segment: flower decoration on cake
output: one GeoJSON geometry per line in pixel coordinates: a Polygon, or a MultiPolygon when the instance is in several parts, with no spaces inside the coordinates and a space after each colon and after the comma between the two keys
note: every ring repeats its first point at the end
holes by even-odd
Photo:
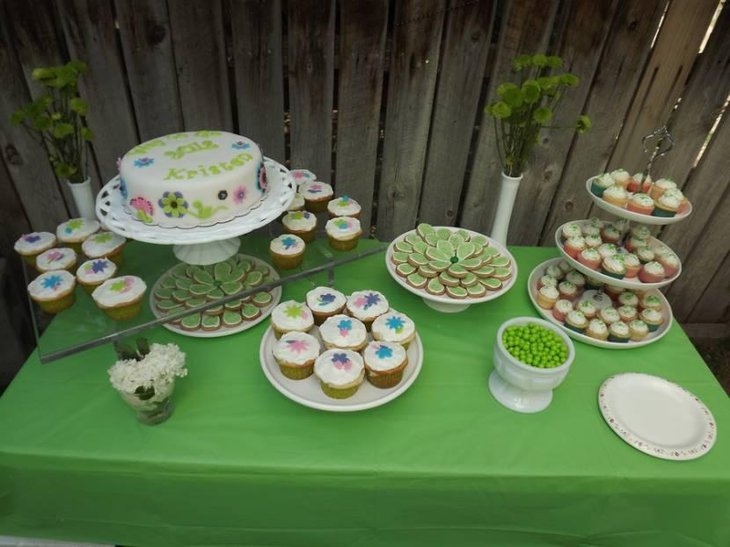
{"type": "Polygon", "coordinates": [[[330,304],[335,301],[336,297],[334,294],[330,293],[322,293],[318,298],[318,305],[321,306],[326,306],[330,304]]]}
{"type": "Polygon", "coordinates": [[[292,248],[296,248],[298,245],[297,241],[293,237],[288,236],[281,238],[281,242],[285,249],[286,250],[288,250],[292,248]]]}
{"type": "Polygon", "coordinates": [[[95,274],[102,273],[106,270],[110,263],[105,259],[99,259],[101,260],[96,260],[88,264],[85,269],[89,273],[93,273],[95,274]]]}
{"type": "Polygon", "coordinates": [[[244,186],[240,186],[234,190],[233,195],[233,200],[235,204],[240,205],[246,198],[246,190],[244,186]]]}
{"type": "Polygon", "coordinates": [[[46,253],[45,256],[46,258],[49,263],[56,262],[60,260],[64,257],[64,254],[60,251],[56,250],[46,253]]]}
{"type": "Polygon", "coordinates": [[[322,186],[319,184],[311,184],[307,189],[308,192],[314,194],[323,192],[322,191],[322,186]]]}
{"type": "Polygon", "coordinates": [[[336,219],[333,223],[338,229],[343,230],[347,230],[351,227],[351,223],[347,220],[343,218],[339,218],[341,219],[336,219]]]}
{"type": "Polygon", "coordinates": [[[138,219],[148,223],[152,221],[152,215],[154,211],[152,203],[146,199],[142,197],[137,197],[130,200],[130,206],[135,210],[135,214],[138,219]]]}
{"type": "Polygon", "coordinates": [[[134,163],[135,167],[141,168],[142,167],[146,167],[151,165],[154,163],[154,159],[149,157],[141,157],[143,158],[139,158],[135,159],[134,163]]]}
{"type": "Polygon", "coordinates": [[[103,233],[101,233],[94,236],[93,237],[93,242],[101,244],[106,243],[112,240],[113,238],[112,234],[107,232],[103,233]]]}
{"type": "Polygon", "coordinates": [[[304,173],[300,171],[296,171],[293,175],[295,179],[307,178],[306,177],[304,173]]]}
{"type": "Polygon", "coordinates": [[[301,318],[305,318],[305,313],[302,304],[290,304],[285,310],[285,315],[290,318],[294,319],[301,318]]]}
{"type": "Polygon", "coordinates": [[[352,368],[352,364],[345,353],[334,353],[331,360],[335,368],[339,370],[344,370],[348,371],[352,368]]]}
{"type": "Polygon", "coordinates": [[[131,288],[134,283],[133,279],[129,277],[125,277],[115,280],[110,286],[110,291],[118,293],[127,292],[131,288]]]}
{"type": "Polygon", "coordinates": [[[188,203],[184,198],[182,193],[178,191],[174,192],[164,192],[162,198],[159,199],[158,204],[162,209],[165,215],[169,217],[184,217],[188,210],[188,203]]]}
{"type": "Polygon", "coordinates": [[[259,169],[257,184],[258,189],[264,194],[267,190],[268,186],[266,170],[264,164],[262,163],[259,169]]]}
{"type": "Polygon", "coordinates": [[[66,223],[64,230],[65,233],[70,234],[82,227],[84,223],[83,219],[72,219],[66,223]]]}
{"type": "Polygon", "coordinates": [[[57,290],[59,287],[62,281],[61,277],[58,275],[50,275],[52,276],[45,277],[42,282],[42,287],[45,289],[57,290]]]}
{"type": "Polygon", "coordinates": [[[349,205],[351,201],[350,197],[346,195],[342,195],[337,202],[337,205],[341,207],[345,207],[349,205]]]}
{"type": "Polygon", "coordinates": [[[382,359],[386,359],[392,357],[393,353],[393,349],[389,347],[384,345],[380,345],[376,351],[377,352],[375,352],[378,358],[382,359]]]}
{"type": "Polygon", "coordinates": [[[348,336],[352,328],[352,321],[349,319],[344,319],[339,321],[337,327],[341,336],[344,337],[348,336]]]}
{"type": "Polygon", "coordinates": [[[404,327],[404,322],[402,318],[397,316],[392,316],[387,318],[386,324],[389,329],[394,330],[397,334],[401,333],[404,327]]]}
{"type": "Polygon", "coordinates": [[[303,211],[294,211],[289,213],[289,218],[292,220],[296,220],[309,219],[311,214],[311,213],[303,211]]]}
{"type": "Polygon", "coordinates": [[[34,234],[30,234],[23,236],[23,240],[28,243],[34,243],[40,240],[42,238],[36,233],[32,233],[34,234]]]}
{"type": "Polygon", "coordinates": [[[233,149],[240,150],[245,150],[249,148],[250,148],[250,144],[242,141],[238,141],[236,142],[231,144],[231,148],[233,149]]]}
{"type": "Polygon", "coordinates": [[[309,350],[309,343],[304,340],[287,340],[286,342],[290,350],[298,354],[305,351],[309,350]]]}
{"type": "Polygon", "coordinates": [[[355,300],[354,304],[358,307],[366,310],[372,306],[377,305],[380,301],[380,295],[373,293],[369,293],[359,297],[355,300]]]}

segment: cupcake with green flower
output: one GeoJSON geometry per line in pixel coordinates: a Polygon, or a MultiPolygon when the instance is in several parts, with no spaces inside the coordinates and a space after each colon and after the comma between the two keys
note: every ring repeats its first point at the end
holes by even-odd
{"type": "Polygon", "coordinates": [[[361,228],[360,222],[357,218],[345,217],[336,217],[329,220],[325,227],[329,242],[330,247],[336,250],[343,251],[350,251],[356,247],[363,232],[361,228]]]}
{"type": "Polygon", "coordinates": [[[79,254],[82,252],[81,246],[83,241],[93,234],[100,230],[101,224],[96,220],[81,218],[73,218],[61,224],[57,227],[56,234],[58,241],[64,246],[72,248],[79,254]]]}
{"type": "Polygon", "coordinates": [[[97,305],[112,319],[117,321],[130,319],[138,315],[141,310],[142,300],[147,288],[146,284],[141,278],[134,276],[122,276],[109,279],[103,283],[93,291],[92,297],[97,305]]]}
{"type": "Polygon", "coordinates": [[[360,218],[361,208],[357,201],[346,195],[344,195],[328,202],[327,209],[330,218],[341,217],[345,217],[360,218]]]}
{"type": "Polygon", "coordinates": [[[123,262],[123,249],[126,244],[126,238],[115,233],[107,231],[102,231],[92,235],[82,243],[82,251],[89,259],[107,258],[114,262],[117,266],[121,266],[123,262]]]}

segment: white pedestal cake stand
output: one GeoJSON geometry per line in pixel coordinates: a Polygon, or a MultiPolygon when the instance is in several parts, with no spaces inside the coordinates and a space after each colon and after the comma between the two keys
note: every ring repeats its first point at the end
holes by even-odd
{"type": "Polygon", "coordinates": [[[243,235],[268,224],[277,218],[291,206],[296,190],[296,185],[287,169],[280,164],[268,158],[264,159],[270,190],[259,204],[244,215],[225,222],[191,228],[167,228],[146,224],[134,218],[123,206],[119,177],[115,177],[104,186],[96,199],[96,214],[109,230],[129,239],[155,244],[174,245],[173,250],[176,257],[181,261],[189,264],[204,265],[220,262],[232,256],[238,251],[240,244],[239,236],[243,235]]]}

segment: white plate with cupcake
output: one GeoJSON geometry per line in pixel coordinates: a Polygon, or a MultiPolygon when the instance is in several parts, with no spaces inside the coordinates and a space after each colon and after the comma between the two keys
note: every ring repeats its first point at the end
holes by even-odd
{"type": "Polygon", "coordinates": [[[385,258],[387,269],[393,279],[408,291],[421,297],[426,305],[438,311],[446,313],[457,313],[465,310],[471,305],[496,299],[511,289],[517,277],[517,264],[509,251],[503,246],[483,234],[457,227],[435,227],[422,222],[416,228],[397,237],[388,247],[385,258]]]}
{"type": "Polygon", "coordinates": [[[629,290],[603,285],[599,280],[585,276],[564,259],[556,258],[542,263],[533,270],[528,281],[528,293],[535,308],[543,318],[560,327],[573,339],[595,346],[611,349],[630,349],[647,345],[658,341],[669,331],[673,321],[671,307],[662,293],[656,289],[639,294],[629,290]]]}
{"type": "Polygon", "coordinates": [[[334,412],[353,412],[381,406],[393,400],[410,388],[422,368],[423,348],[414,323],[406,314],[390,309],[385,296],[376,291],[359,291],[347,297],[338,291],[328,287],[318,287],[308,292],[305,302],[289,301],[280,303],[271,315],[271,326],[263,336],[260,347],[260,361],[264,374],[274,388],[291,400],[311,408],[334,412]]]}
{"type": "Polygon", "coordinates": [[[682,221],[692,213],[692,204],[678,188],[675,182],[665,178],[640,184],[641,174],[630,175],[627,171],[620,169],[615,171],[591,177],[586,182],[586,189],[596,206],[614,215],[645,224],[654,225],[667,225],[682,221]]]}
{"type": "Polygon", "coordinates": [[[556,246],[575,269],[588,276],[594,277],[604,283],[619,287],[639,290],[658,289],[675,281],[681,274],[681,262],[677,255],[666,245],[652,236],[646,226],[640,225],[629,228],[623,225],[624,221],[614,223],[595,219],[566,222],[555,231],[556,246]]]}

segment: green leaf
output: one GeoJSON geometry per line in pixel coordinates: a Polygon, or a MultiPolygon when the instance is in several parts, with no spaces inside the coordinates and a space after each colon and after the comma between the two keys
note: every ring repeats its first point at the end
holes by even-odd
{"type": "Polygon", "coordinates": [[[542,125],[549,123],[552,118],[553,114],[552,110],[546,107],[540,107],[534,111],[533,115],[533,119],[538,123],[542,125]]]}
{"type": "Polygon", "coordinates": [[[68,123],[59,123],[54,126],[52,132],[54,138],[61,139],[66,137],[74,133],[74,126],[68,123]]]}
{"type": "Polygon", "coordinates": [[[84,117],[87,113],[88,107],[88,102],[78,97],[75,97],[69,100],[69,106],[72,111],[84,117]]]}
{"type": "Polygon", "coordinates": [[[89,128],[85,127],[81,127],[80,132],[81,137],[86,141],[90,141],[93,140],[94,136],[92,132],[89,128]]]}
{"type": "Polygon", "coordinates": [[[77,168],[69,164],[63,162],[59,162],[54,165],[54,171],[59,178],[63,180],[69,179],[78,171],[77,168]]]}
{"type": "Polygon", "coordinates": [[[40,67],[36,68],[32,71],[32,79],[37,81],[48,80],[56,77],[55,68],[44,68],[40,67]]]}
{"type": "Polygon", "coordinates": [[[584,133],[588,131],[592,128],[592,122],[587,115],[581,115],[578,119],[576,124],[576,128],[579,133],[584,133]]]}
{"type": "Polygon", "coordinates": [[[498,119],[505,119],[510,117],[512,113],[512,108],[504,102],[500,101],[495,103],[494,103],[488,107],[488,113],[494,117],[498,119]]]}
{"type": "Polygon", "coordinates": [[[150,348],[148,340],[143,337],[139,337],[137,341],[138,354],[143,357],[150,353],[150,348]]]}
{"type": "Polygon", "coordinates": [[[530,55],[526,55],[522,54],[524,55],[519,55],[513,59],[512,64],[513,70],[519,71],[526,67],[530,67],[532,58],[530,55]]]}
{"type": "Polygon", "coordinates": [[[569,87],[576,87],[579,83],[579,78],[573,74],[567,73],[560,76],[560,83],[569,87]]]}
{"type": "Polygon", "coordinates": [[[541,94],[541,90],[539,84],[534,80],[526,80],[522,86],[522,93],[524,100],[525,104],[534,104],[540,100],[541,94]]]}
{"type": "Polygon", "coordinates": [[[66,64],[66,68],[67,67],[72,70],[76,74],[85,74],[88,70],[87,65],[81,61],[75,60],[66,64]]]}
{"type": "Polygon", "coordinates": [[[562,67],[563,63],[563,59],[561,57],[557,56],[548,56],[547,59],[547,66],[551,68],[558,68],[562,67]]]}
{"type": "Polygon", "coordinates": [[[44,131],[49,129],[52,125],[52,121],[50,117],[46,114],[42,114],[32,119],[31,125],[33,129],[40,131],[44,131]]]}
{"type": "Polygon", "coordinates": [[[496,89],[497,94],[500,98],[504,98],[505,94],[513,90],[517,89],[517,86],[513,83],[509,82],[498,85],[497,90],[496,89]]]}
{"type": "Polygon", "coordinates": [[[536,54],[532,56],[532,64],[537,67],[544,67],[548,65],[548,59],[546,55],[542,54],[536,54]]]}
{"type": "Polygon", "coordinates": [[[12,124],[12,125],[16,126],[20,124],[25,119],[27,115],[23,109],[19,109],[12,113],[12,114],[10,119],[12,124]]]}
{"type": "Polygon", "coordinates": [[[128,345],[118,340],[113,342],[113,346],[117,355],[120,360],[125,360],[136,359],[136,352],[128,345]]]}

